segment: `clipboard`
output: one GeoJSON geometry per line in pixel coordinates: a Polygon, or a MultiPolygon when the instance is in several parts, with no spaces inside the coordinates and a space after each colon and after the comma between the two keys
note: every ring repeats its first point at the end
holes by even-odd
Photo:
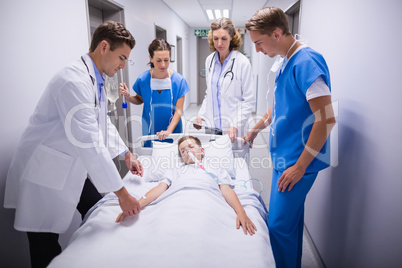
{"type": "Polygon", "coordinates": [[[206,131],[210,131],[210,132],[215,134],[218,135],[223,135],[223,133],[221,129],[210,127],[204,124],[201,124],[193,122],[193,125],[195,125],[205,129],[206,131]]]}

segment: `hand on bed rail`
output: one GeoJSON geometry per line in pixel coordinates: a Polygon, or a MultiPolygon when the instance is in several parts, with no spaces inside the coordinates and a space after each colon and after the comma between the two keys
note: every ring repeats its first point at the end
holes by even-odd
{"type": "Polygon", "coordinates": [[[171,132],[167,130],[165,131],[161,131],[156,133],[157,136],[159,140],[163,140],[167,138],[168,138],[168,137],[171,133],[171,132]]]}
{"type": "Polygon", "coordinates": [[[231,126],[231,128],[230,126],[226,133],[229,137],[232,143],[236,141],[237,139],[237,133],[238,131],[236,127],[231,126]]]}
{"type": "Polygon", "coordinates": [[[257,137],[258,133],[259,132],[251,131],[249,132],[245,135],[241,137],[243,140],[242,144],[243,146],[247,143],[249,143],[250,148],[252,148],[254,139],[257,137]]]}

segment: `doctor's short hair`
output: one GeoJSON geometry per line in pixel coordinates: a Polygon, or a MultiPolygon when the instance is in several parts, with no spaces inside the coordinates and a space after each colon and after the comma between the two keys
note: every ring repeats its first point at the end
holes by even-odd
{"type": "Polygon", "coordinates": [[[287,16],[280,8],[274,7],[264,7],[254,13],[254,15],[247,21],[245,25],[246,29],[250,31],[252,30],[259,31],[260,34],[265,34],[269,36],[273,33],[273,31],[277,28],[281,29],[284,35],[291,35],[288,24],[288,20],[287,16]]]}
{"type": "Polygon", "coordinates": [[[241,47],[243,41],[240,34],[237,31],[233,23],[230,19],[223,17],[221,17],[211,23],[211,28],[208,35],[208,40],[210,51],[212,52],[216,51],[213,40],[213,36],[212,35],[214,30],[223,29],[227,30],[229,34],[232,38],[229,49],[231,51],[232,49],[237,50],[241,47]]]}
{"type": "Polygon", "coordinates": [[[113,51],[118,48],[124,45],[122,44],[127,44],[132,50],[135,45],[135,39],[122,23],[117,22],[109,20],[98,26],[98,27],[93,34],[91,43],[90,48],[90,52],[93,52],[102,41],[104,40],[108,42],[110,46],[110,50],[113,51]]]}
{"type": "MultiPolygon", "coordinates": [[[[171,47],[169,43],[165,40],[161,38],[157,38],[152,41],[148,48],[148,51],[151,58],[155,57],[154,56],[155,51],[164,51],[168,50],[169,52],[169,58],[171,55],[171,47]]],[[[150,61],[148,64],[152,67],[150,68],[154,68],[154,64],[150,61]]]]}

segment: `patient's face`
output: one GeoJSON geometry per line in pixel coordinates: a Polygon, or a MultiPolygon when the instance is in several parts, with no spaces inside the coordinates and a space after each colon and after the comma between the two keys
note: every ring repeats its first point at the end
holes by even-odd
{"type": "Polygon", "coordinates": [[[204,155],[205,150],[198,145],[196,143],[193,139],[188,139],[184,141],[179,145],[179,151],[182,158],[182,161],[186,164],[192,164],[195,162],[189,157],[188,152],[191,151],[196,158],[201,162],[202,158],[203,153],[204,155]]]}

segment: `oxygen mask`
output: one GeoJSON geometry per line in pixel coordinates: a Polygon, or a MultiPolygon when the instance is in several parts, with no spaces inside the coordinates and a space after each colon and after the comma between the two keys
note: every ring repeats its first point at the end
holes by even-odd
{"type": "Polygon", "coordinates": [[[200,162],[195,155],[202,147],[201,147],[194,149],[186,148],[183,153],[183,159],[186,163],[188,161],[186,161],[189,157],[195,163],[199,165],[201,164],[200,162]]]}

